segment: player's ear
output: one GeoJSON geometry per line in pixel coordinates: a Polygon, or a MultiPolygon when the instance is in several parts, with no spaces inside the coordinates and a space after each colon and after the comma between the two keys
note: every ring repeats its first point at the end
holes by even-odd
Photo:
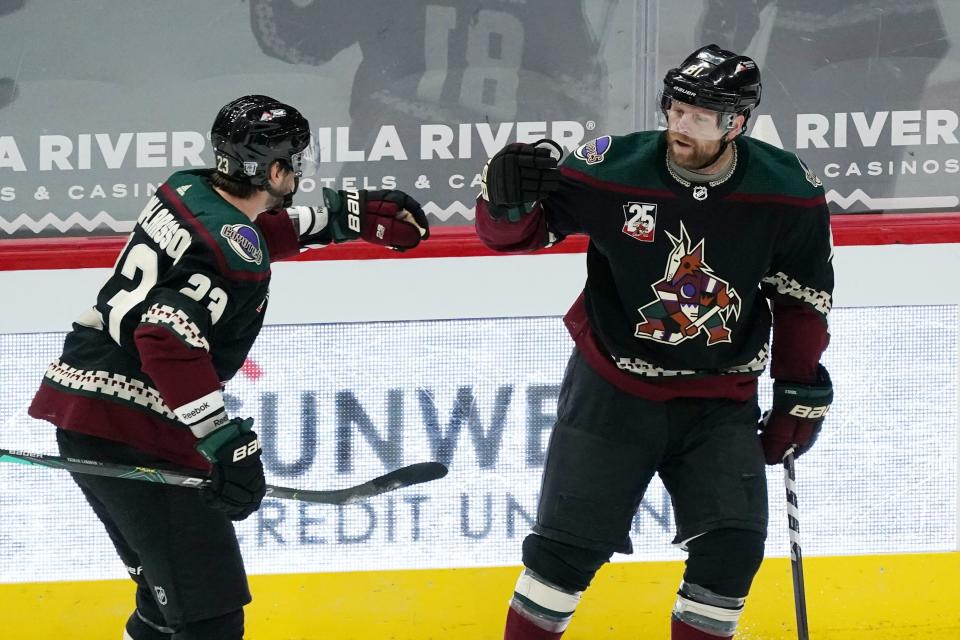
{"type": "Polygon", "coordinates": [[[269,178],[271,182],[279,182],[283,179],[284,175],[287,170],[281,161],[276,160],[271,163],[268,174],[269,178]]]}
{"type": "Polygon", "coordinates": [[[734,125],[727,136],[728,140],[732,140],[739,135],[744,132],[746,118],[743,114],[738,114],[734,120],[734,125]]]}

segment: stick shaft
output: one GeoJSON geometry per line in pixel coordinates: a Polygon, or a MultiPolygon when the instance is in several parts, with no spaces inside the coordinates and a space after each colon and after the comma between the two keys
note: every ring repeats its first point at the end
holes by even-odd
{"type": "MultiPolygon", "coordinates": [[[[210,483],[209,479],[193,475],[194,471],[181,469],[159,469],[91,460],[86,460],[14,450],[0,449],[0,461],[64,470],[76,473],[165,484],[197,489],[203,488],[210,483]]],[[[267,496],[325,504],[349,504],[390,491],[437,479],[446,475],[448,469],[438,462],[425,462],[406,466],[355,486],[332,490],[309,490],[267,485],[267,496]]]]}
{"type": "Polygon", "coordinates": [[[800,538],[799,509],[796,487],[796,478],[794,454],[791,450],[784,458],[784,476],[786,492],[789,529],[794,599],[797,623],[798,640],[809,640],[809,635],[802,560],[802,550],[800,538]]]}

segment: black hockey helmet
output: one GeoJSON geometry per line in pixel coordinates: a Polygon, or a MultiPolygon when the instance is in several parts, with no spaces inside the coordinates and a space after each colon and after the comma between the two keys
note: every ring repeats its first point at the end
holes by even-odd
{"type": "Polygon", "coordinates": [[[268,170],[274,161],[280,161],[298,176],[302,173],[303,153],[310,142],[310,128],[308,122],[295,108],[263,95],[249,95],[231,101],[220,110],[212,126],[211,135],[217,171],[230,178],[263,187],[269,182],[268,170]]]}
{"type": "Polygon", "coordinates": [[[716,111],[721,114],[718,124],[722,130],[731,130],[736,115],[744,115],[747,120],[753,109],[759,104],[761,95],[761,82],[759,69],[752,58],[721,49],[716,43],[700,48],[687,57],[680,66],[669,70],[664,77],[664,84],[660,99],[661,110],[667,111],[673,100],[716,111]]]}

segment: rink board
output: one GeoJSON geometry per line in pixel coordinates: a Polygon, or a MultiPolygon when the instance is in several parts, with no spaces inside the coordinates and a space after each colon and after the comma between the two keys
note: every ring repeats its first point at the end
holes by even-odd
{"type": "MultiPolygon", "coordinates": [[[[506,607],[519,567],[317,574],[260,575],[251,578],[254,601],[247,609],[247,640],[334,638],[341,640],[425,640],[436,639],[479,640],[500,637],[506,607]]],[[[960,553],[885,556],[809,558],[805,565],[811,635],[818,640],[960,639],[960,608],[956,577],[960,574],[960,553]]],[[[35,638],[117,638],[133,603],[133,583],[128,580],[0,585],[0,620],[4,621],[3,637],[12,640],[35,638]]],[[[680,562],[616,563],[603,568],[581,605],[564,640],[587,640],[668,637],[668,617],[682,569],[680,562]]],[[[796,638],[789,561],[781,558],[766,560],[754,584],[737,639],[796,638]]]]}
{"type": "MultiPolygon", "coordinates": [[[[338,507],[268,498],[254,515],[235,526],[250,575],[497,567],[516,564],[536,513],[540,476],[570,341],[558,317],[268,326],[264,329],[243,372],[228,384],[227,409],[233,415],[252,415],[262,440],[267,480],[276,485],[313,489],[348,487],[409,463],[436,459],[450,466],[447,478],[338,507]]],[[[831,319],[833,343],[825,358],[838,398],[816,447],[797,462],[805,551],[810,556],[931,553],[957,551],[957,408],[943,396],[957,397],[958,325],[956,306],[836,309],[831,319]]],[[[126,576],[107,535],[67,473],[7,464],[0,468],[0,583],[105,580],[126,576]]],[[[44,366],[59,353],[63,334],[0,334],[0,442],[8,448],[56,452],[53,427],[24,415],[44,366]]],[[[675,533],[669,497],[658,478],[648,488],[630,530],[634,555],[615,555],[613,562],[681,560],[683,554],[670,543],[675,533]]],[[[787,536],[772,534],[786,519],[782,468],[768,467],[770,534],[767,557],[787,556],[787,536]]],[[[770,380],[761,384],[761,406],[770,406],[770,380]]]]}
{"type": "MultiPolygon", "coordinates": [[[[273,500],[237,527],[256,599],[248,610],[248,639],[311,638],[497,638],[518,568],[521,541],[529,529],[556,395],[570,343],[559,317],[583,280],[583,255],[477,258],[278,265],[270,318],[245,370],[228,387],[232,412],[255,416],[264,444],[268,478],[276,484],[314,488],[344,487],[416,460],[441,459],[451,466],[447,479],[340,509],[273,500]],[[294,290],[301,282],[351,282],[358,291],[390,274],[391,281],[430,282],[437,295],[424,300],[395,288],[373,302],[357,295],[344,305],[320,305],[294,290]],[[503,298],[490,308],[494,287],[503,298]]],[[[798,465],[813,637],[817,639],[960,638],[956,576],[960,575],[958,391],[960,292],[929,277],[902,282],[903,269],[922,274],[960,271],[958,245],[837,248],[837,309],[831,318],[832,344],[826,355],[839,397],[819,443],[798,465]]],[[[108,539],[66,473],[8,465],[0,468],[0,637],[7,638],[117,638],[133,596],[108,539]]],[[[634,556],[616,556],[591,588],[567,638],[665,638],[667,618],[681,573],[668,499],[659,481],[650,487],[631,530],[634,556]]],[[[62,295],[57,313],[7,314],[0,324],[0,445],[53,453],[53,429],[24,415],[42,369],[59,351],[64,326],[89,301],[72,293],[92,291],[105,274],[101,269],[7,273],[4,282],[14,307],[55,279],[62,295]]],[[[740,638],[791,638],[793,616],[781,470],[769,468],[771,527],[766,562],[751,595],[740,638]]],[[[769,380],[763,380],[760,404],[769,404],[769,380]]]]}

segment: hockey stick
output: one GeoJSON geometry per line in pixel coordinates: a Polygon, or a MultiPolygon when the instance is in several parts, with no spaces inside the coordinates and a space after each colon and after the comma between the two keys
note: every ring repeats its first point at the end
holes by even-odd
{"type": "Polygon", "coordinates": [[[809,634],[805,594],[799,526],[799,509],[796,488],[796,479],[794,451],[792,447],[783,458],[785,486],[786,490],[791,556],[791,562],[798,640],[809,640],[809,634]]]}
{"type": "MultiPolygon", "coordinates": [[[[209,485],[210,479],[193,476],[194,470],[158,469],[10,450],[0,449],[0,462],[6,462],[60,469],[71,472],[123,479],[160,483],[198,489],[209,485]]],[[[403,467],[355,486],[333,490],[307,490],[267,485],[267,496],[323,504],[343,505],[358,502],[377,495],[444,477],[448,471],[445,465],[437,462],[422,462],[403,467]]]]}

